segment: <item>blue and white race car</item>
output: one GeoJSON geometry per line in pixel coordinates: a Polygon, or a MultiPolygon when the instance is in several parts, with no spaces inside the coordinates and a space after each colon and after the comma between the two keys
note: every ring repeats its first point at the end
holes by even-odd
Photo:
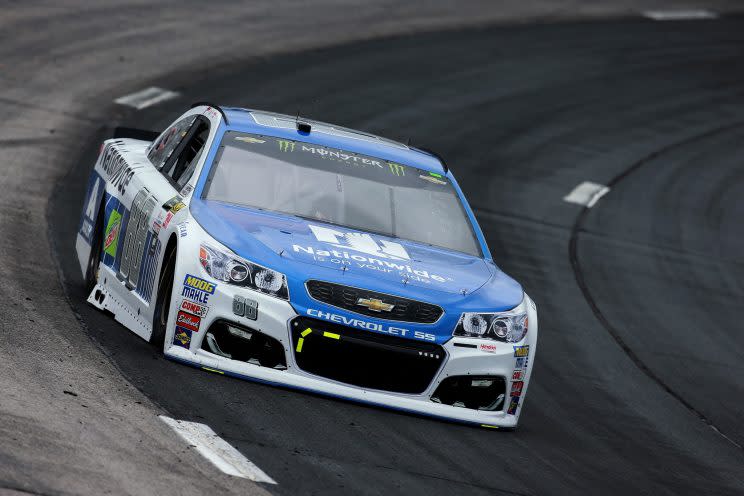
{"type": "Polygon", "coordinates": [[[490,427],[513,428],[518,423],[533,366],[538,330],[536,307],[518,284],[496,267],[475,218],[451,172],[435,154],[372,135],[340,127],[269,112],[196,104],[159,135],[124,129],[104,143],[90,178],[75,247],[94,307],[108,311],[135,334],[163,349],[165,357],[210,371],[401,410],[490,427]]]}

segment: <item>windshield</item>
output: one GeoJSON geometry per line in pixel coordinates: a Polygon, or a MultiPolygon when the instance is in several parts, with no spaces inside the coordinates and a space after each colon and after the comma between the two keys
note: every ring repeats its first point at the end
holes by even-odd
{"type": "Polygon", "coordinates": [[[455,190],[445,176],[408,166],[368,156],[319,145],[267,136],[230,131],[225,134],[205,188],[204,198],[284,213],[356,229],[409,240],[480,256],[480,250],[468,218],[455,190]]]}

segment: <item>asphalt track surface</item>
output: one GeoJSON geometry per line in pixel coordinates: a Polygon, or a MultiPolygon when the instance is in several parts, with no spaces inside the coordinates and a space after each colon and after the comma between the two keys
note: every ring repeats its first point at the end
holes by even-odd
{"type": "Polygon", "coordinates": [[[518,431],[497,433],[223,377],[167,361],[136,336],[85,304],[72,247],[85,180],[107,129],[90,138],[77,164],[57,187],[49,209],[51,232],[70,300],[91,334],[127,379],[173,417],[207,423],[279,483],[266,489],[275,494],[744,494],[744,328],[740,316],[744,292],[744,238],[741,221],[744,215],[744,18],[668,23],[633,20],[451,31],[373,41],[222,66],[202,76],[170,78],[151,82],[181,92],[182,98],[124,116],[119,123],[160,129],[194,101],[205,100],[305,115],[434,148],[444,156],[468,196],[500,267],[521,282],[539,306],[541,329],[533,379],[518,431]],[[561,200],[583,180],[609,185],[612,190],[590,210],[561,200]]]}

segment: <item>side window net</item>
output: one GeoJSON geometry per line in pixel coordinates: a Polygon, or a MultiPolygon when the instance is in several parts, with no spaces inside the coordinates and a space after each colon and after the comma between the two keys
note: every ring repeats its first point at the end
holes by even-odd
{"type": "Polygon", "coordinates": [[[148,152],[148,157],[154,166],[159,170],[161,170],[170,157],[173,152],[178,146],[186,135],[189,129],[197,117],[196,115],[192,115],[177,122],[159,136],[153,144],[148,152]]]}
{"type": "Polygon", "coordinates": [[[173,161],[167,173],[180,187],[183,187],[190,179],[202,154],[207,139],[209,134],[209,126],[204,122],[200,121],[187,143],[186,142],[177,160],[173,161]]]}

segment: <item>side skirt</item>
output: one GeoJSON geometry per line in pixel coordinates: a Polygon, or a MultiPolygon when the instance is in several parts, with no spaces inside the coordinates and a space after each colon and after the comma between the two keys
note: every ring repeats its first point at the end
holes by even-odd
{"type": "Polygon", "coordinates": [[[139,296],[125,288],[123,284],[118,280],[115,273],[107,266],[101,263],[99,267],[98,283],[91,292],[87,300],[94,308],[111,312],[116,320],[143,339],[149,342],[152,332],[152,324],[148,305],[139,296]]]}

